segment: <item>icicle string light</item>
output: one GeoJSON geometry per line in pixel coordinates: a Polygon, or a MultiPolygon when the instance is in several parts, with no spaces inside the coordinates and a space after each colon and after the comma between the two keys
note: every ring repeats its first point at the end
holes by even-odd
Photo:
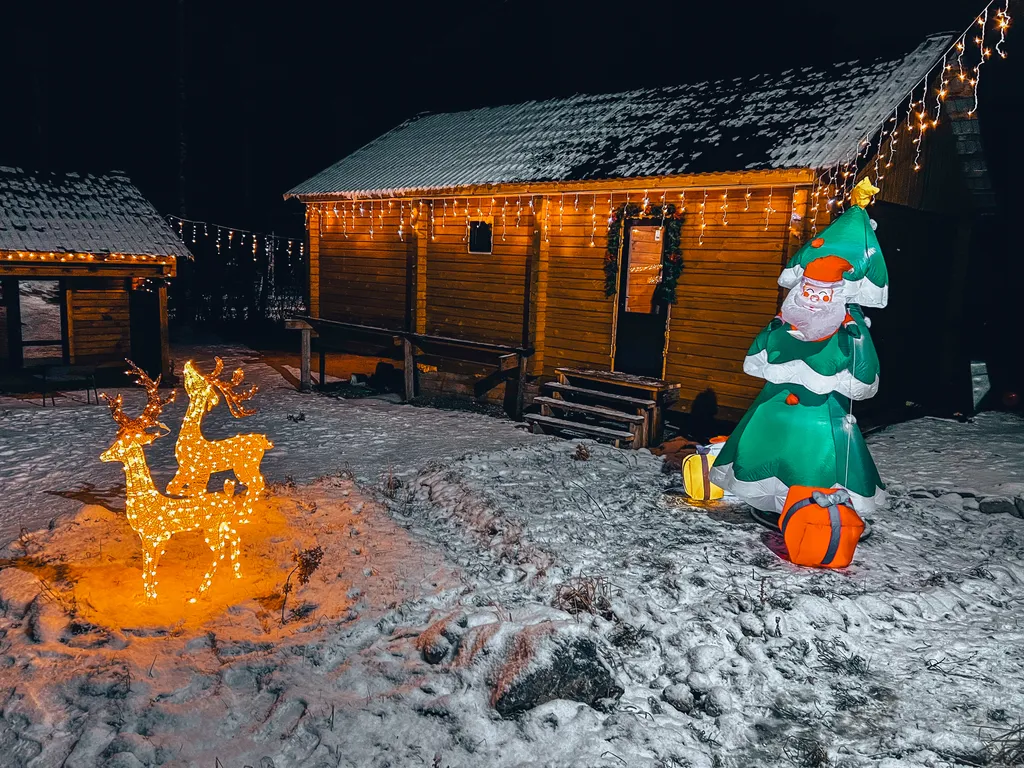
{"type": "Polygon", "coordinates": [[[1004,7],[996,13],[996,24],[1000,37],[995,46],[996,51],[1000,57],[1005,59],[1007,55],[1002,49],[1002,45],[1004,44],[1006,31],[1010,24],[1011,18],[1008,12],[1009,0],[1005,0],[1004,7]]]}
{"type": "Polygon", "coordinates": [[[592,198],[591,213],[591,231],[590,246],[595,247],[596,228],[597,224],[596,203],[596,194],[592,198]]]}
{"type": "Polygon", "coordinates": [[[989,8],[987,5],[978,19],[978,23],[981,28],[981,34],[975,38],[978,48],[979,59],[973,70],[974,76],[970,81],[973,91],[974,101],[974,105],[972,109],[968,111],[968,115],[972,116],[977,112],[979,104],[978,99],[980,81],[981,67],[985,61],[991,54],[990,50],[985,47],[985,34],[988,18],[989,8]]]}
{"type": "Polygon", "coordinates": [[[703,199],[700,205],[700,231],[698,239],[698,245],[703,246],[705,231],[707,225],[705,216],[707,199],[708,194],[707,189],[703,189],[703,199]]]}

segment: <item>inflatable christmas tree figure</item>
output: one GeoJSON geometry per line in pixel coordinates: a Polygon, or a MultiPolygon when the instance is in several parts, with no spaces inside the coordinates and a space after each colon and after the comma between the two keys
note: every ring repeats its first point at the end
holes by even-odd
{"type": "Polygon", "coordinates": [[[711,481],[771,516],[781,514],[791,486],[847,490],[857,513],[870,513],[885,495],[881,480],[851,410],[852,401],[873,397],[878,388],[878,360],[861,306],[884,307],[887,301],[888,275],[872,222],[864,208],[877,190],[865,178],[853,191],[853,206],[793,256],[778,281],[781,286],[790,289],[779,314],[756,337],[745,358],[744,371],[768,382],[727,441],[711,471],[711,481]]]}

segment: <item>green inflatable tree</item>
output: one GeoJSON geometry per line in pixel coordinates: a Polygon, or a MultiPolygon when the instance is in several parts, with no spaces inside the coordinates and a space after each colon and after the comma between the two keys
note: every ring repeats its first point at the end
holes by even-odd
{"type": "Polygon", "coordinates": [[[870,513],[884,497],[884,487],[851,410],[851,401],[871,398],[878,390],[878,359],[861,306],[884,307],[887,301],[888,275],[872,222],[864,209],[877,189],[864,179],[854,188],[852,207],[794,255],[779,278],[779,285],[790,289],[779,314],[756,337],[745,358],[744,371],[768,382],[723,447],[711,471],[711,481],[771,516],[781,513],[791,485],[847,489],[857,513],[870,513]]]}

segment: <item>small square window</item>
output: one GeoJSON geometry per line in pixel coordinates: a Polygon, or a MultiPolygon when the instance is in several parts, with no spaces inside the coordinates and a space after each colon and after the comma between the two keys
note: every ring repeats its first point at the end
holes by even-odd
{"type": "Polygon", "coordinates": [[[469,253],[486,254],[492,253],[492,229],[493,231],[492,219],[474,219],[470,221],[469,239],[468,248],[469,253]]]}

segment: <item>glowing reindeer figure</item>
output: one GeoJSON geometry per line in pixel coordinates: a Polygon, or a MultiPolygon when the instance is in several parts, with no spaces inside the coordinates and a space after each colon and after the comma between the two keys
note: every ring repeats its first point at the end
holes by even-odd
{"type": "Polygon", "coordinates": [[[242,403],[255,395],[259,389],[254,385],[241,392],[234,391],[242,382],[245,373],[240,368],[235,371],[230,382],[219,379],[223,366],[223,359],[216,357],[214,370],[208,374],[200,374],[191,360],[185,363],[184,370],[184,385],[190,401],[174,450],[180,468],[167,486],[167,493],[190,495],[204,491],[211,475],[216,472],[232,470],[237,480],[246,486],[247,494],[255,502],[265,488],[265,482],[259,468],[265,451],[274,446],[264,435],[255,433],[237,435],[231,438],[214,441],[207,440],[202,434],[201,423],[204,415],[219,402],[218,392],[222,395],[232,415],[237,418],[253,415],[256,411],[245,408],[242,403]]]}
{"type": "Polygon", "coordinates": [[[240,578],[240,542],[236,526],[247,522],[255,499],[248,494],[234,497],[235,481],[225,481],[223,493],[200,492],[185,498],[168,498],[155,489],[142,447],[170,432],[158,419],[164,406],[174,399],[174,392],[166,399],[161,399],[158,390],[160,377],[155,382],[129,360],[130,372],[138,376],[137,383],[146,389],[147,403],[140,417],[132,418],[123,413],[122,395],[110,399],[105,395],[112,416],[119,428],[114,443],[99,457],[106,462],[122,462],[126,478],[126,514],[129,524],[143,542],[143,584],[146,597],[152,599],[157,597],[156,569],[165,544],[176,533],[195,530],[203,530],[206,543],[216,555],[199,588],[200,594],[210,587],[219,562],[229,552],[234,575],[240,578]]]}

